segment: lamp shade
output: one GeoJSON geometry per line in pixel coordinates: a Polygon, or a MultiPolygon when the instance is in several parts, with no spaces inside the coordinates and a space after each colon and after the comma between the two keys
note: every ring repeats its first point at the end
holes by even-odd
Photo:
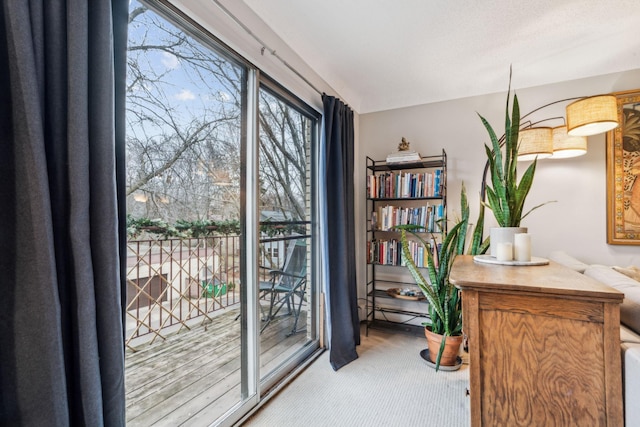
{"type": "Polygon", "coordinates": [[[600,95],[596,96],[584,98],[567,105],[566,110],[567,124],[568,134],[572,136],[588,136],[603,133],[615,128],[618,126],[617,105],[617,98],[613,95],[600,95]]]}
{"type": "Polygon", "coordinates": [[[560,126],[552,129],[553,151],[552,159],[575,157],[586,154],[587,150],[587,137],[583,136],[572,136],[568,135],[566,126],[560,126]]]}
{"type": "Polygon", "coordinates": [[[518,140],[518,161],[526,161],[533,160],[536,158],[541,159],[550,157],[553,153],[552,128],[548,127],[536,127],[520,130],[518,140]]]}

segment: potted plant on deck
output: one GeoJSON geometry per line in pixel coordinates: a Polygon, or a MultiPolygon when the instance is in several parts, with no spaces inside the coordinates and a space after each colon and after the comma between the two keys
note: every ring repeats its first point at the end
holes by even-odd
{"type": "MultiPolygon", "coordinates": [[[[420,233],[421,227],[412,225],[401,225],[396,227],[401,233],[402,254],[405,263],[417,285],[425,296],[429,305],[429,321],[423,323],[428,344],[429,355],[437,371],[441,365],[446,366],[455,366],[462,338],[462,311],[460,295],[456,288],[449,282],[449,274],[456,255],[463,253],[469,226],[469,210],[465,187],[463,183],[461,194],[461,217],[448,233],[443,236],[442,244],[434,251],[436,256],[428,249],[429,245],[420,233]],[[425,269],[418,268],[412,256],[407,233],[413,234],[425,248],[427,256],[427,265],[425,269]],[[423,276],[423,271],[427,273],[427,277],[423,276]]],[[[479,253],[481,246],[481,227],[475,227],[469,253],[479,253]]],[[[479,218],[478,225],[483,222],[479,218]]]]}

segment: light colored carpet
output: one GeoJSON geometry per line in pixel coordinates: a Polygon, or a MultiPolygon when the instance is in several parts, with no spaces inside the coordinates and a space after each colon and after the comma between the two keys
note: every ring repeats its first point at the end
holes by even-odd
{"type": "Polygon", "coordinates": [[[320,357],[246,422],[244,426],[330,426],[334,427],[347,426],[468,426],[470,422],[469,398],[466,394],[469,383],[468,354],[462,354],[463,366],[457,371],[436,373],[420,356],[420,351],[426,348],[426,339],[409,335],[370,329],[368,338],[362,334],[362,343],[357,349],[359,358],[336,372],[329,365],[329,351],[324,352],[320,357]]]}

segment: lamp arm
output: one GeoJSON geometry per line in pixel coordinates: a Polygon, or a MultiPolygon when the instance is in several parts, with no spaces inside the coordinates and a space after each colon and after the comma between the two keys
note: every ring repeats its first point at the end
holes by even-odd
{"type": "Polygon", "coordinates": [[[536,112],[553,105],[564,102],[578,100],[584,98],[584,96],[579,96],[581,97],[574,97],[557,100],[541,106],[529,112],[523,116],[521,116],[521,120],[536,112]]]}
{"type": "Polygon", "coordinates": [[[554,120],[561,120],[566,124],[563,116],[555,116],[557,117],[553,117],[540,120],[535,122],[527,121],[523,124],[521,124],[520,129],[521,130],[532,128],[541,123],[554,120]]]}

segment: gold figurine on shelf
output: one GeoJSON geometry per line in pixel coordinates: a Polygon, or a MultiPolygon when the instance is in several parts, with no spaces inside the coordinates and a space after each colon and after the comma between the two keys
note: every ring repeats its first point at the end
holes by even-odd
{"type": "Polygon", "coordinates": [[[409,150],[410,146],[410,144],[406,139],[405,137],[402,137],[401,141],[398,146],[398,150],[401,151],[405,151],[409,150]]]}

